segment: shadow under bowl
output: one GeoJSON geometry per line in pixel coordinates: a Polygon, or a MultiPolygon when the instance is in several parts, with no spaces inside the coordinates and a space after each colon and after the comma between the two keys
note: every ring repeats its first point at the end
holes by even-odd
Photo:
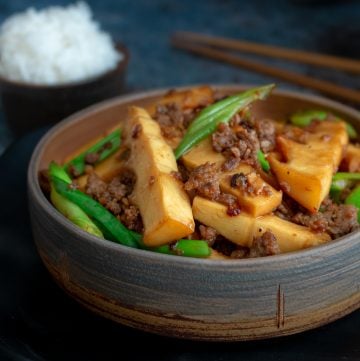
{"type": "Polygon", "coordinates": [[[117,50],[123,54],[123,58],[119,62],[116,68],[94,77],[86,80],[58,85],[39,85],[19,82],[0,77],[0,93],[3,109],[9,128],[13,131],[15,135],[21,135],[33,129],[49,124],[53,124],[78,111],[98,102],[117,96],[123,92],[124,88],[126,70],[129,58],[129,54],[126,48],[120,44],[116,45],[117,50]]]}
{"type": "MultiPolygon", "coordinates": [[[[55,280],[69,294],[86,307],[98,314],[126,325],[154,333],[181,338],[214,341],[231,341],[259,339],[292,334],[317,327],[342,317],[360,307],[360,235],[359,231],[323,245],[298,252],[256,259],[238,260],[204,260],[164,255],[130,248],[94,237],[73,225],[52,206],[41,191],[38,180],[38,172],[47,167],[51,160],[61,162],[64,157],[117,123],[121,119],[125,119],[128,105],[146,106],[157,100],[165,91],[154,91],[122,97],[99,104],[74,115],[56,126],[44,136],[35,149],[28,170],[28,193],[33,235],[39,253],[45,265],[55,280]]],[[[360,130],[360,112],[324,98],[285,91],[276,91],[266,101],[254,103],[253,110],[256,117],[269,117],[275,119],[286,119],[291,113],[300,109],[315,108],[327,109],[344,118],[360,130]]],[[[223,86],[219,89],[230,93],[245,89],[238,86],[223,86]]]]}

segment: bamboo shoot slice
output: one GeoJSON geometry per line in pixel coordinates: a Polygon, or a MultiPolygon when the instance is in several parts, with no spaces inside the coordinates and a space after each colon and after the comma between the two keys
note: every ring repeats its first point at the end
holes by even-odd
{"type": "Polygon", "coordinates": [[[325,233],[318,233],[312,232],[309,228],[298,225],[282,219],[273,215],[269,215],[258,217],[253,217],[243,212],[236,216],[231,216],[227,215],[227,208],[222,204],[199,197],[195,197],[193,203],[193,210],[194,218],[204,224],[213,228],[222,235],[231,241],[239,245],[247,247],[251,247],[254,237],[257,237],[269,230],[275,235],[282,253],[295,251],[318,245],[330,240],[330,236],[325,233]]]}
{"type": "Polygon", "coordinates": [[[138,206],[142,217],[145,229],[143,239],[146,246],[159,246],[181,238],[193,233],[195,227],[189,199],[181,183],[170,174],[178,170],[175,158],[172,150],[162,137],[160,127],[149,115],[144,109],[136,107],[130,107],[130,117],[126,125],[126,142],[131,151],[131,155],[127,165],[135,172],[137,178],[132,198],[133,202],[138,206]]]}

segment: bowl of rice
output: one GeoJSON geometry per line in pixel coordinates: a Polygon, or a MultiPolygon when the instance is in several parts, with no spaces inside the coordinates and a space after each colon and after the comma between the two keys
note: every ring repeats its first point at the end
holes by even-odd
{"type": "Polygon", "coordinates": [[[94,19],[90,8],[86,3],[80,2],[66,7],[54,6],[41,10],[30,9],[11,16],[0,27],[0,91],[3,109],[9,126],[17,136],[40,126],[55,123],[75,112],[99,101],[116,96],[123,92],[125,73],[128,61],[128,52],[122,44],[113,42],[109,34],[103,31],[94,19]]]}

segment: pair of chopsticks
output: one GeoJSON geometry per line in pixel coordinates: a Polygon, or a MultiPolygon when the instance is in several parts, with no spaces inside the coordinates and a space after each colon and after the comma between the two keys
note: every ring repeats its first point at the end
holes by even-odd
{"type": "Polygon", "coordinates": [[[245,69],[281,79],[293,83],[316,90],[331,96],[360,104],[360,91],[340,86],[330,82],[297,73],[266,65],[260,62],[244,58],[225,51],[240,51],[246,53],[299,62],[323,68],[325,67],[360,74],[360,61],[344,58],[321,54],[266,45],[257,43],[187,32],[177,32],[171,37],[171,42],[174,47],[188,51],[195,54],[237,66],[245,69]]]}

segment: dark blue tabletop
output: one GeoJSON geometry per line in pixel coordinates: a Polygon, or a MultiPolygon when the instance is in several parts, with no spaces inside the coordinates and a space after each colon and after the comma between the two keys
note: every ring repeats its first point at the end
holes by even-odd
{"type": "MultiPolygon", "coordinates": [[[[102,319],[84,310],[62,292],[51,280],[41,263],[32,242],[26,205],[25,174],[29,156],[43,130],[16,141],[0,159],[0,197],[3,205],[0,209],[0,360],[124,360],[131,359],[191,361],[197,360],[218,361],[238,360],[299,361],[360,360],[360,345],[359,341],[360,311],[328,326],[299,335],[268,341],[226,345],[199,343],[170,340],[137,332],[102,319]]],[[[171,48],[169,44],[169,35],[176,30],[188,30],[346,56],[360,59],[360,1],[318,1],[282,0],[276,1],[246,0],[181,0],[177,1],[155,0],[89,0],[95,17],[114,38],[123,41],[130,50],[131,57],[127,79],[127,91],[131,91],[196,83],[266,83],[273,79],[196,57],[171,48]]],[[[360,89],[360,78],[343,73],[317,69],[297,64],[289,64],[273,60],[272,64],[360,89]]],[[[30,6],[43,7],[56,3],[49,0],[18,0],[14,1],[0,0],[0,21],[15,12],[21,11],[30,6]]],[[[0,112],[0,154],[13,139],[0,112]]],[[[66,4],[70,1],[57,1],[56,4],[66,4]]],[[[281,82],[282,87],[295,87],[281,82]]]]}
{"type": "MultiPolygon", "coordinates": [[[[188,30],[278,45],[351,57],[360,59],[360,2],[347,0],[330,1],[322,0],[279,0],[275,1],[257,0],[178,0],[172,1],[160,0],[88,0],[89,4],[93,10],[95,19],[116,39],[124,42],[130,50],[131,58],[127,76],[128,92],[153,88],[199,83],[266,83],[274,79],[204,59],[198,58],[170,47],[169,42],[169,35],[176,30],[188,30]]],[[[360,88],[360,77],[355,77],[344,73],[317,69],[302,65],[266,60],[272,64],[340,83],[344,85],[360,88]]],[[[36,0],[20,0],[14,1],[0,0],[0,22],[13,13],[22,11],[31,6],[41,8],[55,4],[65,5],[74,1],[36,0]]],[[[0,154],[12,137],[2,117],[0,121],[0,154]]],[[[279,81],[279,86],[294,87],[279,81]]]]}

